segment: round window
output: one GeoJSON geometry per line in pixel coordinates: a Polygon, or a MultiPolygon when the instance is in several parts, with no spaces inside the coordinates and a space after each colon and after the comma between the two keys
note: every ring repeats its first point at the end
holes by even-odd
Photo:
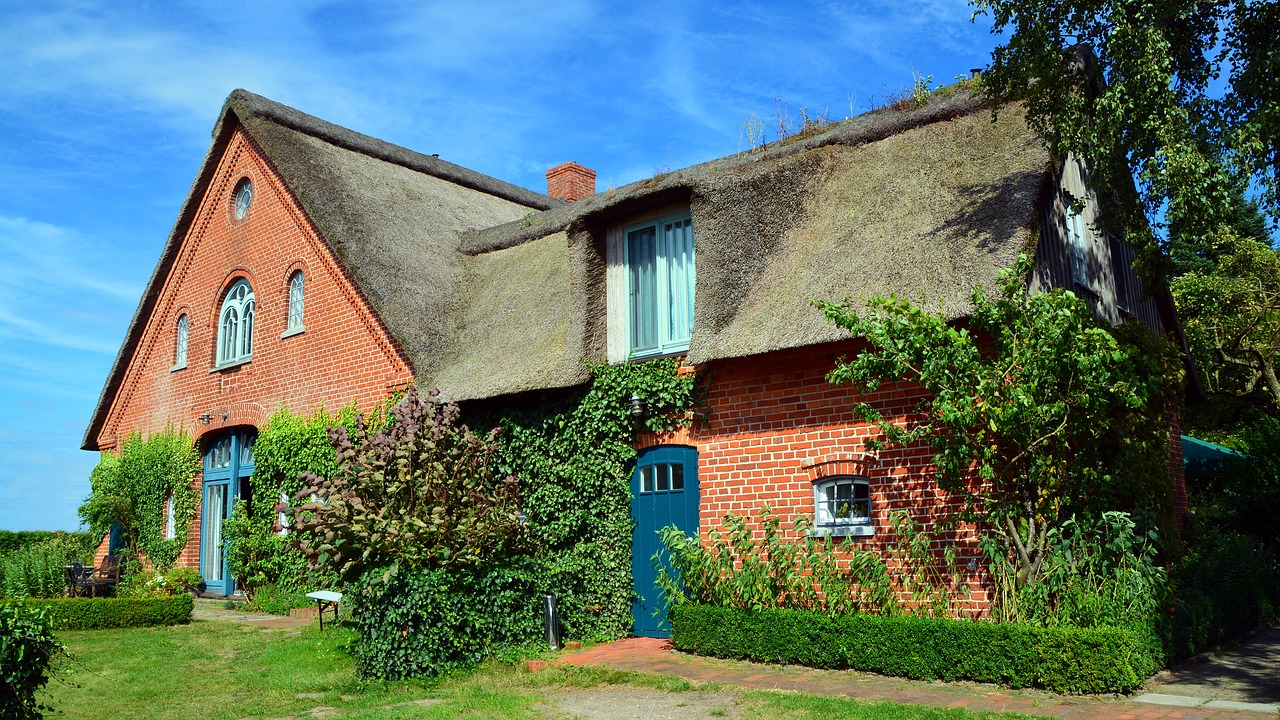
{"type": "Polygon", "coordinates": [[[247,213],[252,199],[253,191],[253,186],[251,181],[247,178],[242,178],[236,186],[233,195],[234,211],[233,209],[235,219],[239,220],[244,218],[247,213]]]}

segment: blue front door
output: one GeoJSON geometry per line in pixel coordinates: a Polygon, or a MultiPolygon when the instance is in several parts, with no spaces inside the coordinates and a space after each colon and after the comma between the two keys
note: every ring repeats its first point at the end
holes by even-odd
{"type": "Polygon", "coordinates": [[[696,449],[682,446],[662,446],[641,451],[631,481],[631,511],[634,522],[632,564],[635,599],[633,607],[634,635],[642,637],[668,637],[671,629],[662,610],[662,599],[655,585],[657,573],[652,564],[652,557],[661,545],[657,530],[672,525],[689,535],[697,535],[699,522],[699,498],[696,449]]]}
{"type": "Polygon", "coordinates": [[[227,567],[227,542],[223,526],[238,501],[248,496],[248,481],[253,471],[253,446],[257,431],[250,429],[233,430],[209,440],[204,459],[202,506],[200,570],[207,591],[231,596],[235,589],[235,583],[227,567]]]}

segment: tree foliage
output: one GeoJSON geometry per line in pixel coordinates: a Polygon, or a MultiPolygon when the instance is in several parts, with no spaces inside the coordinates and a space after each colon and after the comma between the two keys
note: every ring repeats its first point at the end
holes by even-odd
{"type": "Polygon", "coordinates": [[[1277,373],[1280,360],[1280,255],[1267,244],[1256,239],[1239,236],[1232,228],[1224,228],[1208,246],[1215,261],[1174,278],[1171,287],[1180,311],[1189,346],[1208,391],[1224,395],[1263,396],[1273,413],[1280,413],[1280,377],[1277,373]]]}
{"type": "Polygon", "coordinates": [[[963,498],[962,519],[976,522],[987,532],[988,554],[1009,566],[1009,574],[1017,588],[1038,582],[1043,574],[1052,530],[1077,511],[1162,507],[1169,526],[1168,417],[1177,409],[1180,371],[1174,349],[1142,327],[1101,327],[1083,301],[1068,291],[1027,294],[1024,279],[1032,264],[1024,255],[1015,268],[1001,273],[999,294],[993,297],[978,287],[972,294],[973,310],[967,327],[952,324],[912,303],[891,297],[871,299],[864,314],[846,304],[819,303],[831,321],[865,339],[869,347],[851,360],[841,362],[829,375],[831,382],[851,384],[859,393],[872,393],[885,382],[906,381],[929,391],[912,416],[886,417],[870,402],[857,405],[855,416],[876,425],[881,435],[866,442],[872,451],[890,445],[928,445],[941,487],[963,498]]]}
{"type": "Polygon", "coordinates": [[[1108,224],[1138,248],[1150,282],[1163,277],[1168,268],[1161,238],[1147,223],[1164,212],[1181,223],[1183,236],[1208,237],[1230,219],[1233,189],[1252,183],[1259,191],[1263,210],[1273,221],[1280,213],[1280,54],[1275,42],[1280,24],[1280,3],[1276,0],[971,0],[977,15],[990,15],[996,33],[1008,33],[1008,41],[996,48],[984,84],[997,99],[1026,101],[1030,126],[1043,135],[1060,158],[1072,153],[1090,161],[1091,182],[1108,200],[1108,224]]]}
{"type": "Polygon", "coordinates": [[[113,523],[119,523],[126,546],[132,556],[145,555],[158,569],[166,570],[173,565],[187,541],[187,529],[194,518],[199,501],[199,491],[191,486],[200,466],[200,458],[191,436],[171,427],[145,438],[138,434],[127,436],[117,452],[105,452],[90,476],[91,492],[79,509],[81,519],[99,539],[109,531],[113,523]],[[167,499],[171,494],[173,498],[175,538],[164,538],[167,499]]]}
{"type": "Polygon", "coordinates": [[[440,402],[435,388],[422,397],[412,388],[393,410],[393,420],[387,429],[371,430],[362,415],[356,414],[354,439],[342,425],[329,428],[329,437],[337,451],[337,472],[327,478],[309,474],[296,500],[310,500],[296,509],[282,502],[276,509],[294,516],[300,547],[315,565],[335,570],[343,580],[354,580],[370,569],[385,569],[387,581],[400,569],[471,567],[517,552],[527,537],[519,518],[519,487],[514,477],[496,478],[490,469],[496,447],[497,430],[482,439],[458,422],[460,411],[456,404],[440,402]]]}

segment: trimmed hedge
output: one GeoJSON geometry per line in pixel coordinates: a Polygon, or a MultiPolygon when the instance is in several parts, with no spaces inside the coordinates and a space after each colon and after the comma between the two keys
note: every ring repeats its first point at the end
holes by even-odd
{"type": "Polygon", "coordinates": [[[58,630],[82,630],[183,624],[189,622],[194,606],[193,598],[185,593],[171,596],[124,598],[60,598],[27,600],[26,605],[31,608],[44,610],[53,627],[58,630]]]}
{"type": "Polygon", "coordinates": [[[367,572],[343,597],[359,627],[355,669],[362,678],[394,680],[420,676],[432,676],[478,664],[502,648],[529,643],[541,635],[541,602],[539,582],[546,575],[535,562],[515,562],[509,567],[403,570],[385,583],[381,582],[382,571],[367,572]]]}
{"type": "Polygon", "coordinates": [[[782,609],[758,611],[684,603],[672,607],[669,612],[675,649],[710,656],[833,669],[855,669],[922,680],[971,680],[1019,687],[1036,686],[1060,692],[1083,693],[1131,692],[1159,665],[1148,637],[1123,628],[1053,628],[907,616],[882,616],[863,614],[832,616],[803,611],[782,609]]]}

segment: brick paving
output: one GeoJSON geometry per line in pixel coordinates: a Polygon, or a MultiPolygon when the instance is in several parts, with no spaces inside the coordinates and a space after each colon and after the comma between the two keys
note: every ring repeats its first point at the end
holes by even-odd
{"type": "Polygon", "coordinates": [[[679,676],[695,682],[717,683],[753,689],[789,691],[942,707],[962,707],[974,711],[1011,712],[1075,720],[1150,720],[1179,718],[1186,720],[1259,720],[1276,717],[1275,713],[1221,708],[1169,706],[1139,703],[1117,697],[1065,696],[1034,690],[1016,690],[975,683],[950,683],[915,681],[854,671],[834,671],[697,657],[674,651],[667,639],[631,638],[567,654],[562,661],[578,665],[603,665],[637,672],[679,676]]]}

